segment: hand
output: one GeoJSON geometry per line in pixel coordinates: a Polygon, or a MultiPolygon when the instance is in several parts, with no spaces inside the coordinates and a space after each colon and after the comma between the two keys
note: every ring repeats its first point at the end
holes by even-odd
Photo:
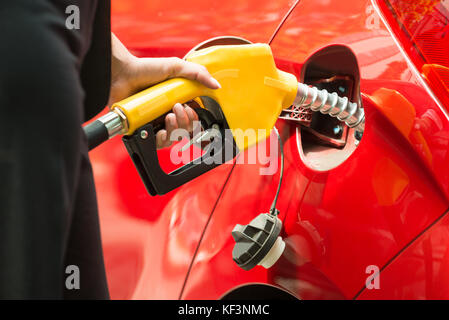
{"type": "MultiPolygon", "coordinates": [[[[112,50],[111,85],[109,105],[126,98],[152,85],[171,78],[180,77],[195,80],[212,89],[219,89],[220,85],[217,80],[212,77],[204,66],[200,65],[177,58],[138,58],[132,55],[114,35],[112,35],[112,50]]],[[[173,108],[173,112],[168,114],[165,119],[165,130],[161,130],[157,132],[156,136],[157,148],[169,147],[172,143],[169,138],[172,131],[178,128],[182,128],[187,130],[192,131],[193,121],[198,120],[197,114],[188,106],[177,103],[173,108]]]]}

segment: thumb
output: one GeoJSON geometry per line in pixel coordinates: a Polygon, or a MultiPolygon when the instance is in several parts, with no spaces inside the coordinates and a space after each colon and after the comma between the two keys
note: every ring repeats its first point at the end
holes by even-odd
{"type": "Polygon", "coordinates": [[[212,89],[218,89],[222,87],[217,80],[208,72],[207,68],[202,65],[180,59],[174,59],[173,62],[172,71],[169,78],[181,77],[197,81],[206,86],[212,89]]]}

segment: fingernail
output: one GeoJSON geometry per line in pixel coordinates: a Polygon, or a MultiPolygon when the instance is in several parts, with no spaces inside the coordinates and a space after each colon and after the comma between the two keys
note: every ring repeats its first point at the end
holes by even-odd
{"type": "Polygon", "coordinates": [[[213,82],[215,83],[219,90],[221,87],[221,86],[219,82],[214,78],[212,78],[213,82]]]}
{"type": "Polygon", "coordinates": [[[174,116],[172,117],[170,117],[170,122],[173,127],[177,126],[176,125],[176,117],[174,116]]]}
{"type": "Polygon", "coordinates": [[[165,143],[167,139],[167,132],[164,130],[161,134],[161,139],[163,143],[165,143]]]}
{"type": "Polygon", "coordinates": [[[166,117],[165,122],[167,127],[168,126],[173,126],[173,123],[175,116],[173,113],[169,113],[166,117]]]}
{"type": "Polygon", "coordinates": [[[178,103],[174,105],[173,110],[176,114],[179,114],[182,110],[183,108],[181,104],[178,103]]]}

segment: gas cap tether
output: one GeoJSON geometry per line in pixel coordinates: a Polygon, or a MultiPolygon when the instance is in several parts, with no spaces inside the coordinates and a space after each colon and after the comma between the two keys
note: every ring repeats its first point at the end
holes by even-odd
{"type": "Polygon", "coordinates": [[[281,256],[285,248],[285,243],[280,235],[282,228],[282,223],[278,216],[279,212],[276,208],[277,201],[282,183],[284,167],[284,157],[282,140],[276,127],[273,128],[278,138],[281,157],[281,163],[280,176],[277,191],[269,212],[260,214],[247,225],[243,225],[237,224],[232,231],[232,235],[236,243],[233,250],[233,259],[239,267],[245,270],[249,270],[260,264],[267,269],[272,267],[278,260],[281,256]]]}

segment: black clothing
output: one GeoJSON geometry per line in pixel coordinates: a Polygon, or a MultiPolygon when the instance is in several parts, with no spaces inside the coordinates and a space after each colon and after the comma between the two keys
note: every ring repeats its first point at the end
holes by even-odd
{"type": "Polygon", "coordinates": [[[87,150],[86,138],[81,126],[84,121],[98,113],[106,105],[109,93],[110,75],[110,2],[105,0],[15,0],[0,2],[0,113],[1,117],[0,130],[0,298],[19,299],[65,298],[104,299],[109,297],[105,275],[94,183],[87,150]],[[80,272],[80,290],[66,290],[66,267],[70,265],[76,265],[80,272]],[[80,10],[80,30],[66,28],[66,20],[70,14],[65,11],[69,5],[76,5],[80,10]]]}

